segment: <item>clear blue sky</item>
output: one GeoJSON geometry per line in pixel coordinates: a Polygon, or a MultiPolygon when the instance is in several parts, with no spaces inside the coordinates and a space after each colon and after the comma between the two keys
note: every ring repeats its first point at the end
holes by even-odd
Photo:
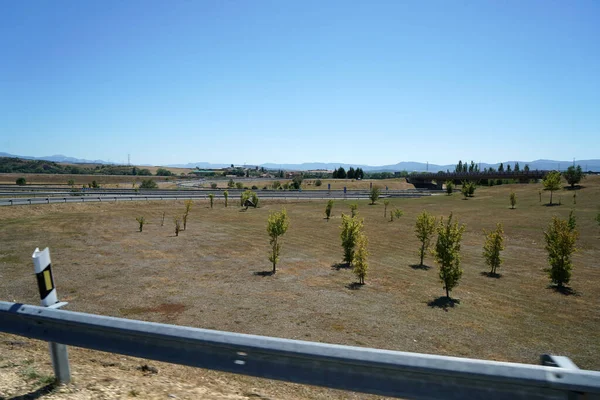
{"type": "Polygon", "coordinates": [[[214,0],[210,1],[91,1],[0,1],[0,152],[37,156],[61,154],[82,158],[126,162],[129,152],[133,163],[163,164],[202,161],[225,163],[293,163],[317,161],[379,165],[414,160],[442,164],[468,159],[485,162],[512,160],[600,158],[600,1],[509,0],[505,1],[401,1],[214,0]]]}

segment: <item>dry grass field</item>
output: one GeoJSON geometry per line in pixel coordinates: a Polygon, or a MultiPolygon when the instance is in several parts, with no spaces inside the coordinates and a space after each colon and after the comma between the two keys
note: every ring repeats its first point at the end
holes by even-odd
{"type": "MultiPolygon", "coordinates": [[[[211,210],[207,201],[194,203],[186,230],[175,238],[172,217],[184,210],[183,202],[64,204],[0,208],[0,299],[35,304],[39,303],[30,257],[36,247],[51,249],[54,273],[60,300],[70,301],[70,310],[245,333],[378,348],[531,363],[537,363],[539,355],[547,352],[570,357],[582,368],[600,370],[600,228],[594,219],[600,208],[600,176],[584,179],[584,188],[577,191],[577,204],[573,205],[572,192],[565,190],[553,195],[563,205],[547,208],[548,192],[539,203],[538,194],[541,184],[520,184],[478,188],[474,197],[464,201],[459,193],[414,199],[393,199],[388,209],[401,208],[405,215],[391,223],[383,216],[383,203],[372,206],[366,201],[357,202],[369,242],[369,271],[364,288],[352,289],[355,278],[349,270],[334,268],[343,256],[339,237],[340,213],[349,211],[349,202],[336,201],[331,221],[324,220],[325,202],[262,202],[260,208],[241,211],[232,198],[228,209],[219,200],[211,210]],[[454,308],[435,307],[435,300],[444,294],[432,256],[424,260],[431,269],[416,269],[418,242],[413,233],[416,217],[423,209],[446,218],[451,212],[467,228],[463,237],[462,256],[463,278],[451,295],[461,300],[454,308]],[[549,288],[543,233],[553,215],[565,218],[574,209],[580,234],[571,283],[575,295],[564,295],[549,288]],[[274,277],[256,274],[270,269],[266,225],[268,214],[285,206],[292,222],[284,238],[280,265],[274,277]],[[482,256],[483,230],[490,230],[501,221],[507,237],[500,279],[482,276],[487,269],[482,256]],[[137,230],[136,216],[145,216],[150,222],[141,233],[137,230]],[[517,196],[517,209],[510,210],[509,193],[513,190],[517,196]],[[160,222],[163,211],[166,215],[164,227],[160,222]]],[[[278,393],[296,394],[301,397],[348,397],[347,393],[295,386],[221,374],[211,373],[215,376],[278,393]],[[278,392],[279,387],[289,388],[289,392],[278,392]]]]}

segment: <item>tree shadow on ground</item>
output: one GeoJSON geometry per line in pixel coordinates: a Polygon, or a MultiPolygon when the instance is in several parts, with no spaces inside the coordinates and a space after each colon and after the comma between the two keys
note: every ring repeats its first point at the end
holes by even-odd
{"type": "Polygon", "coordinates": [[[494,278],[498,279],[502,277],[502,274],[495,273],[484,271],[485,272],[481,272],[480,275],[485,276],[489,278],[494,278]]]}
{"type": "Polygon", "coordinates": [[[432,268],[432,267],[429,266],[424,264],[423,265],[417,264],[413,264],[409,266],[415,270],[428,270],[432,268]]]}
{"type": "Polygon", "coordinates": [[[549,207],[561,206],[563,204],[559,203],[553,202],[555,203],[549,204],[551,203],[545,203],[544,206],[549,207]]]}
{"type": "Polygon", "coordinates": [[[358,290],[364,286],[364,285],[357,282],[353,282],[345,286],[347,289],[352,290],[358,290]]]}
{"type": "Polygon", "coordinates": [[[334,269],[338,271],[342,269],[351,269],[351,267],[349,263],[336,263],[331,265],[331,269],[334,269]]]}
{"type": "Polygon", "coordinates": [[[51,393],[56,389],[58,385],[55,381],[51,383],[46,385],[32,392],[10,398],[10,400],[33,400],[38,399],[47,395],[51,393]]]}
{"type": "Polygon", "coordinates": [[[441,296],[437,298],[428,302],[427,304],[429,307],[436,308],[441,308],[445,310],[446,311],[448,311],[448,308],[453,308],[456,304],[460,304],[460,300],[458,299],[453,299],[445,296],[441,296]]]}
{"type": "Polygon", "coordinates": [[[258,276],[267,277],[265,276],[270,276],[274,275],[274,274],[272,270],[266,270],[264,271],[257,271],[253,272],[253,275],[258,276]]]}
{"type": "Polygon", "coordinates": [[[566,296],[575,296],[579,297],[581,294],[575,290],[570,287],[564,286],[560,287],[557,285],[550,285],[546,288],[556,292],[562,294],[566,296]]]}
{"type": "Polygon", "coordinates": [[[566,190],[570,191],[575,190],[580,190],[586,188],[586,186],[578,185],[574,185],[576,186],[572,187],[569,185],[567,186],[563,186],[563,189],[566,190]]]}

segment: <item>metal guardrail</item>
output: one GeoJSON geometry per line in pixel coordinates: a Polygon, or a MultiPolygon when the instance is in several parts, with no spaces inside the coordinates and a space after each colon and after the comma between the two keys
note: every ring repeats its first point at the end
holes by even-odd
{"type": "MultiPolygon", "coordinates": [[[[202,194],[198,195],[181,193],[180,194],[164,195],[147,195],[143,194],[135,195],[116,195],[96,196],[89,194],[78,196],[63,196],[29,197],[0,198],[0,206],[43,204],[57,203],[106,202],[131,201],[170,200],[204,200],[208,199],[208,194],[202,194]]],[[[269,199],[276,200],[320,200],[324,199],[341,200],[364,200],[369,198],[369,195],[355,194],[332,194],[322,193],[316,194],[315,193],[281,193],[261,194],[260,199],[265,200],[269,199]]],[[[431,193],[423,192],[418,193],[401,193],[397,194],[381,195],[380,198],[417,198],[427,196],[431,196],[431,193]]],[[[217,196],[216,194],[215,199],[222,199],[223,195],[217,196]]],[[[236,197],[230,197],[230,199],[236,199],[236,197]]]]}
{"type": "MultiPolygon", "coordinates": [[[[0,331],[46,341],[155,360],[291,382],[391,396],[419,399],[444,398],[448,399],[479,398],[488,400],[503,399],[600,399],[600,372],[580,370],[568,363],[564,364],[567,368],[510,363],[345,346],[250,335],[124,319],[0,301],[0,331]]],[[[545,356],[542,361],[550,364],[563,365],[562,357],[545,356]]]]}

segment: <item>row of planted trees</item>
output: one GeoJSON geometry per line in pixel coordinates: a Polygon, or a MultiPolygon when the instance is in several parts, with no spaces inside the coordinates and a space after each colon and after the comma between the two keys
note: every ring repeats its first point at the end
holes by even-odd
{"type": "MultiPolygon", "coordinates": [[[[466,227],[454,219],[452,214],[445,220],[442,216],[438,222],[435,217],[424,210],[418,215],[415,225],[415,234],[420,244],[418,251],[420,262],[419,266],[423,268],[426,255],[431,252],[439,266],[439,277],[448,298],[452,289],[458,285],[463,273],[461,266],[461,243],[466,227]],[[431,245],[435,237],[435,246],[431,245]]],[[[560,290],[564,290],[565,285],[570,281],[572,266],[571,256],[576,250],[575,243],[578,236],[575,217],[572,212],[567,221],[554,217],[544,233],[549,266],[546,270],[552,283],[560,290]]],[[[363,231],[364,221],[358,217],[356,205],[351,205],[351,216],[342,213],[341,238],[343,253],[343,260],[355,272],[360,284],[364,284],[368,269],[367,256],[367,239],[363,231]]],[[[502,225],[498,223],[495,230],[484,232],[485,239],[482,254],[490,270],[487,275],[493,277],[499,277],[497,270],[504,263],[500,253],[504,250],[505,237],[502,225]]],[[[333,201],[329,200],[325,210],[326,218],[330,219],[333,201]]]]}

